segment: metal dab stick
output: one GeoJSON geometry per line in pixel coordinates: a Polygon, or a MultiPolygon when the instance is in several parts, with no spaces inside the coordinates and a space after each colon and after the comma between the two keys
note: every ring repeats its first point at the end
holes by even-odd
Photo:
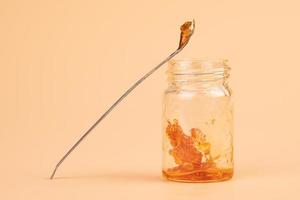
{"type": "Polygon", "coordinates": [[[105,113],[87,130],[81,137],[68,151],[61,159],[57,164],[54,169],[51,175],[50,179],[53,179],[57,170],[63,162],[69,155],[82,141],[106,116],[131,92],[133,90],[147,78],[157,70],[164,64],[180,52],[181,52],[183,48],[187,45],[190,39],[194,32],[195,28],[195,22],[194,20],[192,21],[188,21],[186,22],[180,27],[181,31],[180,40],[178,48],[171,54],[155,67],[147,73],[129,88],[122,96],[117,99],[105,113]]]}

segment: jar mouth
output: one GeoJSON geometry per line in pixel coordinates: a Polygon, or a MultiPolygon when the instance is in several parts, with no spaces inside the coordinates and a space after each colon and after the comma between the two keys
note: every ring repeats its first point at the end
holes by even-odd
{"type": "Polygon", "coordinates": [[[228,65],[228,60],[226,59],[207,59],[187,58],[183,58],[179,59],[173,59],[169,61],[169,67],[167,71],[167,73],[169,73],[175,75],[192,75],[219,74],[219,75],[224,74],[224,75],[229,73],[230,69],[228,65]]]}
{"type": "Polygon", "coordinates": [[[230,74],[231,69],[228,65],[228,59],[196,59],[184,58],[182,59],[173,59],[169,61],[169,66],[167,70],[168,79],[169,83],[179,83],[200,82],[211,82],[221,80],[226,81],[230,74]]]}

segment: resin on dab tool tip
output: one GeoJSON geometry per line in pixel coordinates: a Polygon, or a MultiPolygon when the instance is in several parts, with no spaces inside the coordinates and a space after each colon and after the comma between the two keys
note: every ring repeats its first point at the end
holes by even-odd
{"type": "Polygon", "coordinates": [[[176,55],[188,44],[189,40],[193,34],[195,29],[195,20],[186,22],[180,27],[181,31],[180,40],[178,48],[171,54],[160,63],[141,78],[128,89],[122,96],[117,99],[105,113],[87,130],[81,137],[67,152],[61,159],[57,164],[51,175],[50,179],[53,179],[57,170],[59,167],[68,156],[81,142],[105,117],[134,89],[147,78],[164,64],[167,62],[176,55]]]}

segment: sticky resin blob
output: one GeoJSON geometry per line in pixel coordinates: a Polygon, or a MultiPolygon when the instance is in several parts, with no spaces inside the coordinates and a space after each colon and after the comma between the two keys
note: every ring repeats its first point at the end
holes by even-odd
{"type": "Polygon", "coordinates": [[[219,156],[213,157],[211,154],[211,145],[206,138],[206,136],[200,129],[196,128],[192,128],[190,131],[190,136],[185,134],[177,119],[174,119],[172,123],[169,121],[165,131],[167,137],[172,148],[168,152],[173,158],[177,166],[163,170],[163,174],[167,179],[175,181],[188,182],[213,182],[226,180],[230,179],[233,175],[233,168],[221,168],[217,167],[215,160],[219,159],[219,156]]]}

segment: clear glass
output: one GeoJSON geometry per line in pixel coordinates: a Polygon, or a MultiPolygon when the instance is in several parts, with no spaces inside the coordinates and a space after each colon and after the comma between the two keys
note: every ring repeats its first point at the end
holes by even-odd
{"type": "Polygon", "coordinates": [[[230,69],[227,64],[227,60],[173,60],[169,62],[169,67],[167,72],[169,85],[164,94],[163,113],[163,174],[168,180],[187,182],[212,182],[228,180],[233,176],[233,115],[231,95],[231,90],[228,86],[227,81],[230,69]]]}

